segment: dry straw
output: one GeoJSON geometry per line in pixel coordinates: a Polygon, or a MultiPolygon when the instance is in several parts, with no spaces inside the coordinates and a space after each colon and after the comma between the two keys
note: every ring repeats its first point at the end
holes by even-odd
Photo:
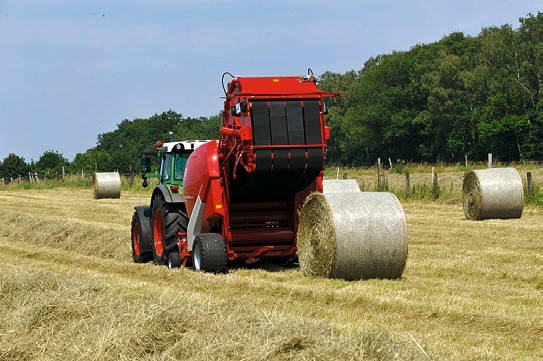
{"type": "Polygon", "coordinates": [[[120,198],[121,188],[121,180],[118,172],[108,172],[106,173],[95,173],[93,176],[93,195],[95,199],[108,198],[120,198]]]}
{"type": "Polygon", "coordinates": [[[307,198],[301,211],[297,242],[301,270],[306,275],[339,278],[350,280],[376,278],[384,278],[393,279],[401,277],[407,259],[407,235],[405,215],[399,202],[393,194],[384,192],[352,192],[350,193],[314,193],[307,198]]]}
{"type": "Polygon", "coordinates": [[[491,168],[493,169],[476,170],[466,173],[463,183],[463,207],[466,218],[474,220],[520,218],[523,211],[523,187],[521,178],[516,169],[512,168],[491,168]]]}

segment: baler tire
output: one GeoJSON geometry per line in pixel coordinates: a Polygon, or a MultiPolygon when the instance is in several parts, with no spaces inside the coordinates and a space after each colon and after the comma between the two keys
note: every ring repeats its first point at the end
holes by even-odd
{"type": "Polygon", "coordinates": [[[213,273],[227,273],[228,271],[227,262],[228,258],[225,240],[220,234],[214,233],[203,233],[195,236],[192,255],[192,261],[195,271],[201,271],[213,273]]]}
{"type": "Polygon", "coordinates": [[[186,232],[188,220],[182,211],[180,207],[166,203],[161,196],[159,195],[154,198],[151,212],[153,240],[152,245],[154,262],[159,265],[167,264],[168,260],[168,254],[171,252],[178,252],[178,248],[177,244],[178,238],[177,236],[179,232],[186,232]],[[157,217],[162,217],[158,223],[157,217]],[[160,243],[156,240],[161,237],[160,243]]]}
{"type": "Polygon", "coordinates": [[[144,263],[149,262],[153,258],[151,252],[145,252],[141,244],[142,234],[142,228],[138,217],[136,213],[133,214],[131,225],[131,237],[132,253],[133,259],[135,263],[144,263]]]}
{"type": "Polygon", "coordinates": [[[168,258],[167,267],[170,269],[179,268],[181,265],[181,260],[178,251],[172,251],[168,254],[168,258]]]}

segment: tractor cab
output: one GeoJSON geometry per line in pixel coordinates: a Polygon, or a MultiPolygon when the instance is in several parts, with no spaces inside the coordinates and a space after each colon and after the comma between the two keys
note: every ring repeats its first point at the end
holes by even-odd
{"type": "Polygon", "coordinates": [[[165,143],[161,141],[157,141],[155,145],[158,151],[157,155],[160,159],[160,168],[159,173],[151,173],[151,160],[148,156],[141,159],[141,168],[143,175],[143,180],[142,187],[148,187],[148,178],[158,178],[159,184],[166,186],[171,193],[177,193],[182,189],[185,167],[188,158],[193,151],[209,140],[186,140],[188,141],[172,142],[165,143]]]}

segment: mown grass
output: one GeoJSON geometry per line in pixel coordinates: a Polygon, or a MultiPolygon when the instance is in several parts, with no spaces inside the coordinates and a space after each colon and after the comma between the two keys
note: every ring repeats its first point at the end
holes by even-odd
{"type": "Polygon", "coordinates": [[[409,255],[403,278],[397,281],[375,280],[353,282],[303,277],[297,268],[270,266],[232,269],[228,275],[208,275],[184,269],[171,271],[151,264],[139,265],[131,263],[129,227],[133,205],[148,203],[148,194],[123,192],[121,199],[93,200],[89,189],[61,189],[0,192],[0,318],[0,360],[51,359],[95,360],[130,359],[162,360],[179,359],[335,359],[339,360],[358,359],[378,360],[411,359],[485,360],[536,359],[543,358],[543,214],[539,208],[528,206],[520,220],[465,221],[460,205],[411,200],[403,201],[408,223],[409,255]]]}

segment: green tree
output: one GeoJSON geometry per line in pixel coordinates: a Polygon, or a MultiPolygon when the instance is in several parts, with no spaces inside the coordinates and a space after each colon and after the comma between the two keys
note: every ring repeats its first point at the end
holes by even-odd
{"type": "Polygon", "coordinates": [[[333,129],[327,156],[328,160],[348,165],[373,164],[378,156],[415,161],[460,161],[466,153],[470,159],[482,160],[490,150],[501,160],[541,159],[543,155],[543,102],[540,95],[543,49],[543,12],[520,19],[520,27],[516,30],[510,25],[484,28],[477,37],[466,36],[460,32],[451,33],[435,43],[418,45],[405,52],[395,52],[370,58],[359,72],[350,71],[344,74],[323,73],[320,86],[324,90],[343,91],[347,96],[329,101],[331,114],[326,119],[333,129]]]}
{"type": "Polygon", "coordinates": [[[7,182],[11,178],[16,178],[20,176],[23,177],[27,177],[30,170],[29,165],[25,162],[24,158],[17,155],[11,152],[2,162],[2,166],[0,170],[2,179],[4,177],[7,182]]]}
{"type": "Polygon", "coordinates": [[[68,170],[69,163],[67,159],[63,157],[63,155],[57,151],[49,150],[43,153],[40,157],[38,161],[34,165],[34,170],[40,174],[41,176],[45,175],[49,177],[62,174],[62,167],[64,167],[68,170]]]}

